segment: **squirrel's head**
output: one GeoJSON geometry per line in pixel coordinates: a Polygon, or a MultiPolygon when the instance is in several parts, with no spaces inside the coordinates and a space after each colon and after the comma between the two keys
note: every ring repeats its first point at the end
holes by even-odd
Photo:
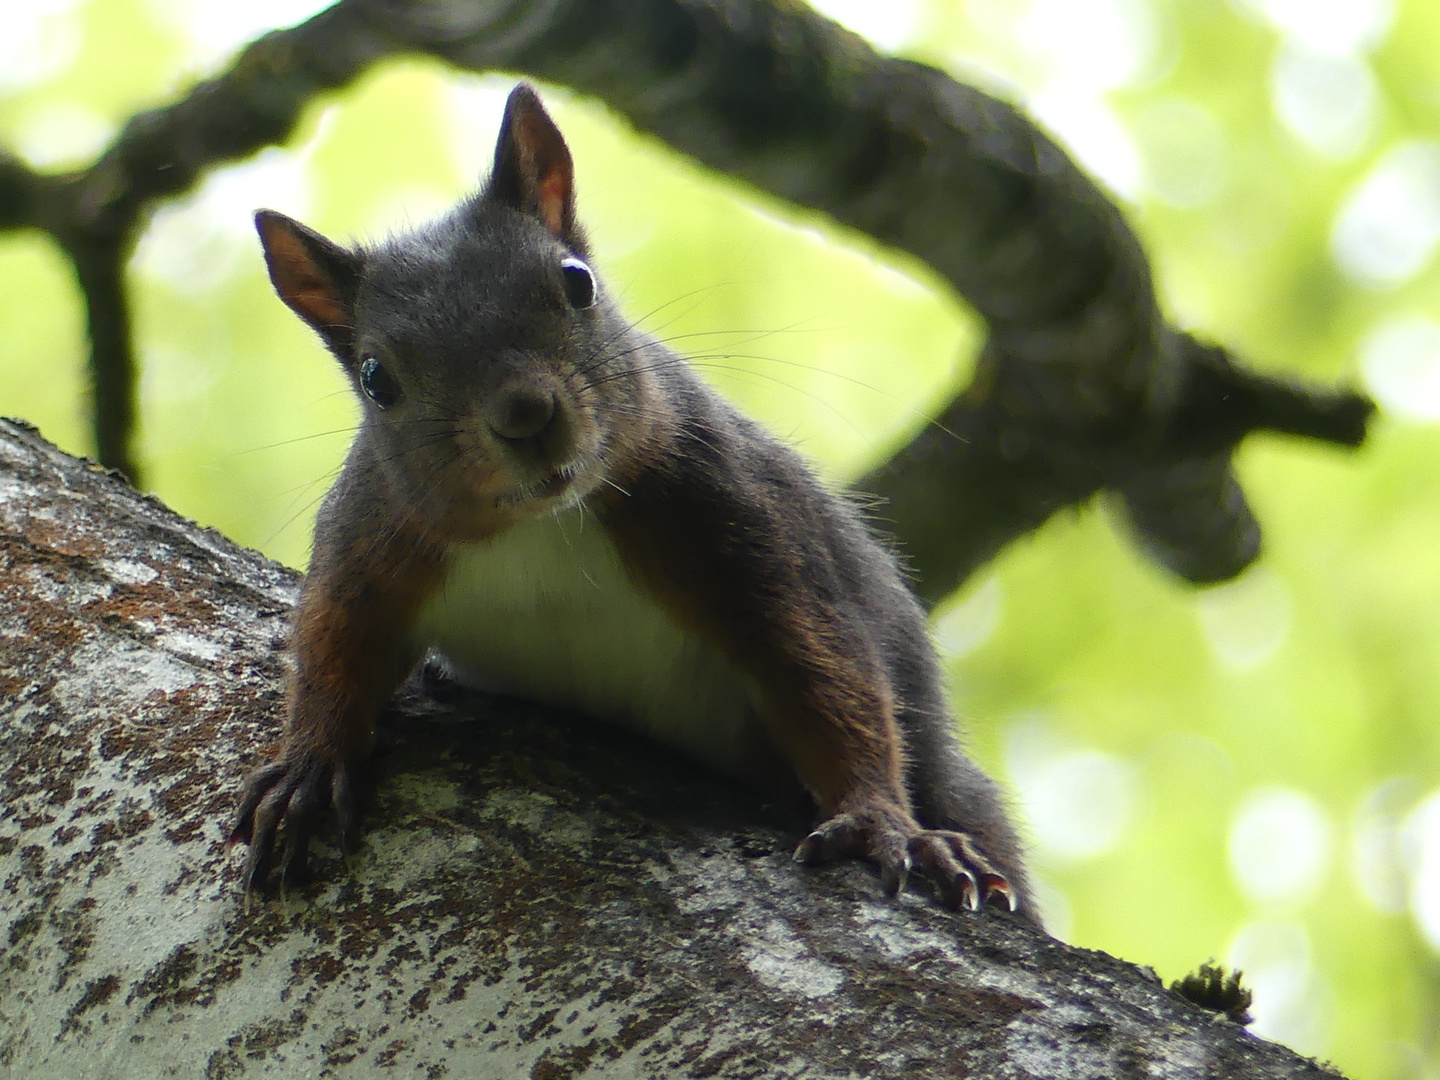
{"type": "Polygon", "coordinates": [[[279,213],[263,210],[255,215],[272,282],[281,299],[316,330],[346,371],[365,411],[361,431],[397,492],[431,526],[459,536],[578,502],[602,483],[634,416],[643,415],[648,369],[624,320],[609,302],[590,264],[586,242],[576,219],[572,160],[566,144],[532,88],[522,83],[509,95],[490,177],[481,192],[438,220],[375,245],[347,249],[279,213]]]}

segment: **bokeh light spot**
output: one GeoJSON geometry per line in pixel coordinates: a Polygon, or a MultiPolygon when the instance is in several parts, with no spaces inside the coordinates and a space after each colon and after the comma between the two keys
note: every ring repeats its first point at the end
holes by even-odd
{"type": "Polygon", "coordinates": [[[1198,207],[1210,202],[1221,192],[1224,183],[1226,150],[1224,132],[1211,111],[1185,98],[1172,97],[1152,103],[1139,114],[1133,127],[1144,165],[1145,187],[1154,198],[1169,205],[1184,208],[1198,207]]]}
{"type": "Polygon", "coordinates": [[[822,14],[869,41],[879,51],[891,53],[898,51],[914,39],[920,27],[922,8],[919,0],[887,0],[883,3],[876,3],[872,0],[812,0],[812,6],[822,14]]]}
{"type": "Polygon", "coordinates": [[[76,9],[80,0],[13,0],[0,5],[0,92],[18,91],[51,78],[71,66],[79,53],[82,40],[82,25],[76,9]]]}
{"type": "Polygon", "coordinates": [[[201,67],[208,68],[219,64],[266,31],[296,24],[331,6],[334,0],[248,0],[242,3],[195,3],[188,0],[148,0],[158,20],[170,25],[179,25],[189,39],[193,60],[201,67]]]}
{"type": "Polygon", "coordinates": [[[1151,5],[1140,0],[1034,0],[1017,29],[1022,43],[1048,69],[1048,79],[1095,92],[1127,86],[1145,76],[1156,55],[1157,30],[1151,5]]]}
{"type": "Polygon", "coordinates": [[[32,112],[25,117],[15,135],[15,149],[33,168],[49,170],[79,168],[90,164],[107,145],[115,134],[115,125],[96,111],[80,104],[55,102],[32,112]]]}
{"type": "Polygon", "coordinates": [[[1340,55],[1373,48],[1383,40],[1392,23],[1394,11],[1392,0],[1240,0],[1241,6],[1250,9],[1292,40],[1315,52],[1331,55],[1340,55]]]}
{"type": "Polygon", "coordinates": [[[1440,322],[1423,315],[1411,314],[1388,317],[1381,321],[1364,339],[1360,347],[1361,366],[1366,387],[1389,414],[1404,418],[1435,421],[1440,419],[1440,322]]]}
{"type": "Polygon", "coordinates": [[[992,637],[999,624],[1003,606],[1003,591],[998,576],[991,574],[977,587],[967,588],[956,601],[946,604],[936,617],[934,631],[938,644],[951,657],[964,656],[979,648],[992,637]]]}
{"type": "Polygon", "coordinates": [[[1031,720],[1014,726],[1007,739],[1007,762],[1027,818],[1031,835],[1042,854],[1059,862],[1073,863],[1092,859],[1112,849],[1120,842],[1135,813],[1140,783],[1135,767],[1117,756],[1092,749],[1069,748],[1040,722],[1031,720]]]}
{"type": "Polygon", "coordinates": [[[1412,866],[1411,909],[1417,925],[1428,944],[1436,953],[1440,953],[1440,789],[1428,796],[1411,815],[1404,829],[1404,844],[1412,866]]]}
{"type": "Polygon", "coordinates": [[[1404,778],[1391,778],[1372,788],[1361,801],[1352,818],[1351,831],[1351,869],[1357,889],[1370,905],[1381,913],[1393,914],[1404,911],[1408,905],[1408,885],[1402,851],[1403,812],[1414,800],[1414,783],[1404,778]]]}
{"type": "Polygon", "coordinates": [[[1331,252],[1343,271],[1356,282],[1375,287],[1391,286],[1407,281],[1420,272],[1431,259],[1440,236],[1440,142],[1413,139],[1388,151],[1345,200],[1331,234],[1331,252]]]}
{"type": "Polygon", "coordinates": [[[1254,567],[1236,580],[1209,588],[1196,598],[1197,610],[1206,641],[1221,664],[1229,669],[1243,671],[1258,668],[1275,656],[1287,637],[1292,619],[1292,607],[1288,590],[1278,577],[1264,568],[1254,567]]]}
{"type": "Polygon", "coordinates": [[[1296,1050],[1313,1056],[1325,1052],[1328,1044],[1334,993],[1322,975],[1315,969],[1309,936],[1303,926],[1292,921],[1256,920],[1241,926],[1227,951],[1226,965],[1240,970],[1254,997],[1251,1012],[1255,1019],[1249,1030],[1260,1036],[1284,1043],[1296,1050]]]}
{"type": "Polygon", "coordinates": [[[1277,55],[1271,70],[1271,96],[1276,115],[1290,132],[1316,152],[1338,160],[1351,157],[1364,146],[1373,130],[1379,98],[1375,79],[1365,59],[1351,56],[1328,56],[1286,44],[1277,55]]]}
{"type": "Polygon", "coordinates": [[[1040,124],[1050,131],[1094,178],[1122,198],[1134,201],[1140,190],[1141,165],[1139,154],[1128,130],[1104,98],[1077,94],[1073,85],[1055,81],[1030,96],[1027,108],[1040,124]]]}
{"type": "Polygon", "coordinates": [[[193,194],[160,207],[137,246],[131,265],[141,275],[160,280],[179,293],[190,296],[209,294],[229,279],[244,258],[254,258],[258,250],[252,217],[257,208],[268,206],[302,218],[308,209],[308,183],[302,158],[281,148],[270,148],[246,163],[213,172],[193,194]]]}
{"type": "Polygon", "coordinates": [[[1253,791],[1243,799],[1232,818],[1228,847],[1232,875],[1249,900],[1259,903],[1298,902],[1311,896],[1321,885],[1330,861],[1333,828],[1324,810],[1316,800],[1297,789],[1273,787],[1253,791]]]}

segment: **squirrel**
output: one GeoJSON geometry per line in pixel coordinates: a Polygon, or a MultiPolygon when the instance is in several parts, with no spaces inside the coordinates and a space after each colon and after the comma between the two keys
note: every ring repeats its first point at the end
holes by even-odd
{"type": "Polygon", "coordinates": [[[310,834],[326,811],[336,815],[342,848],[355,844],[358,770],[370,753],[379,710],[429,647],[506,692],[616,721],[666,743],[715,770],[761,785],[802,784],[818,807],[819,823],[794,852],[802,864],[857,857],[877,863],[883,888],[893,896],[917,870],[951,907],[1001,906],[1039,924],[1016,833],[995,784],[965,755],[956,737],[926,619],[891,550],[873,535],[857,510],[818,479],[798,456],[716,395],[682,359],[625,320],[595,270],[577,214],[572,156],[534,89],[523,82],[508,97],[489,181],[443,218],[377,244],[348,250],[274,210],[255,214],[270,277],[278,296],[320,335],[355,387],[364,415],[339,477],[322,503],[294,627],[285,737],[279,757],[246,780],[229,840],[249,845],[243,872],[246,894],[264,888],[278,862],[282,883],[304,880],[310,834]]]}

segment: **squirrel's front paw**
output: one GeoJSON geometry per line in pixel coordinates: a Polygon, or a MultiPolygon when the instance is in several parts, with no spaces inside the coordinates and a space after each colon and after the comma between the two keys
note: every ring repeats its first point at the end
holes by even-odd
{"type": "Polygon", "coordinates": [[[1015,911],[1017,901],[1010,883],[989,863],[967,834],[957,831],[924,829],[901,808],[883,806],[842,812],[826,820],[802,841],[795,853],[796,862],[821,863],[845,857],[868,858],[879,865],[883,887],[891,896],[903,889],[910,870],[915,868],[935,884],[947,906],[976,908],[993,902],[1015,911]]]}
{"type": "Polygon", "coordinates": [[[352,764],[327,760],[309,752],[286,750],[278,760],[252,774],[244,785],[237,814],[227,842],[249,844],[243,875],[247,901],[252,892],[264,890],[280,847],[280,880],[282,887],[301,884],[308,878],[308,842],[324,811],[333,806],[342,850],[351,850],[357,834],[356,769],[352,764]]]}

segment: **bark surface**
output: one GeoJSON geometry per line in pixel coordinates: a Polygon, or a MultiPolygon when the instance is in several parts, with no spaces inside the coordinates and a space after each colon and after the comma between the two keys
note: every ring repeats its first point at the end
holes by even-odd
{"type": "Polygon", "coordinates": [[[318,851],[319,881],[301,894],[244,907],[223,833],[240,780],[275,748],[281,729],[285,639],[298,576],[179,517],[100,468],[64,455],[23,426],[0,421],[0,941],[0,1070],[16,1078],[331,1076],[512,1078],[615,1077],[1322,1077],[1334,1074],[1172,995],[1145,969],[1054,941],[999,913],[948,914],[917,891],[890,902],[866,867],[799,868],[789,854],[807,824],[624,734],[518,702],[457,693],[440,703],[411,686],[395,702],[364,848],[346,867],[335,852],[318,851]]]}

